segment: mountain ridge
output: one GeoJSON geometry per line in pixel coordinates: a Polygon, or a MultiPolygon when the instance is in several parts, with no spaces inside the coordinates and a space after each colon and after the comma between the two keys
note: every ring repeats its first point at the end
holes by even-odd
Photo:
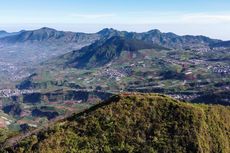
{"type": "Polygon", "coordinates": [[[22,43],[28,41],[42,41],[49,40],[51,39],[53,41],[59,39],[63,40],[64,41],[72,42],[76,42],[78,37],[85,36],[91,36],[91,34],[82,33],[78,33],[66,31],[58,31],[58,30],[46,27],[41,28],[36,30],[24,30],[19,32],[18,35],[10,36],[0,39],[0,41],[1,41],[9,43],[22,43]]]}
{"type": "MultiPolygon", "coordinates": [[[[88,63],[98,61],[97,58],[100,56],[93,56],[98,52],[104,52],[104,59],[100,58],[101,61],[105,60],[107,55],[109,56],[116,53],[120,52],[122,51],[110,51],[113,50],[119,45],[123,43],[122,42],[114,44],[107,45],[112,38],[121,38],[127,40],[133,40],[132,46],[135,40],[136,46],[142,42],[142,44],[152,44],[152,48],[158,48],[164,49],[177,48],[177,49],[181,48],[193,50],[199,49],[201,48],[205,50],[210,50],[210,45],[216,43],[222,42],[221,40],[217,40],[213,39],[203,36],[193,36],[191,35],[179,36],[173,33],[163,33],[156,29],[141,33],[123,31],[119,31],[115,29],[111,28],[105,28],[95,34],[100,35],[100,39],[96,41],[92,44],[79,50],[71,52],[59,57],[60,58],[67,59],[69,56],[69,62],[61,64],[68,67],[74,67],[79,68],[88,67],[85,64],[87,61],[88,63]],[[79,54],[83,57],[81,59],[79,54]],[[82,61],[83,58],[86,61],[82,61]],[[104,48],[102,47],[104,44],[104,48]],[[107,50],[107,52],[104,51],[107,50]]],[[[97,66],[98,62],[92,63],[90,67],[94,66],[97,67],[100,65],[102,66],[109,63],[110,60],[102,62],[97,66]]],[[[150,49],[149,47],[141,49],[150,49]]]]}
{"type": "Polygon", "coordinates": [[[77,41],[77,37],[87,37],[85,36],[92,37],[97,37],[95,38],[96,40],[103,39],[107,39],[114,36],[119,36],[147,41],[151,41],[155,44],[161,45],[162,46],[171,48],[180,47],[186,47],[186,43],[193,45],[196,43],[200,43],[201,40],[202,42],[201,44],[206,46],[206,48],[210,44],[221,42],[221,40],[216,39],[212,39],[208,37],[200,35],[201,36],[185,35],[180,36],[171,32],[164,33],[157,29],[146,31],[148,32],[140,32],[142,33],[123,31],[119,31],[115,29],[111,28],[105,28],[95,33],[90,33],[63,31],[58,31],[58,30],[46,27],[44,27],[36,30],[26,30],[19,32],[15,35],[11,36],[7,36],[7,38],[2,38],[1,37],[0,42],[8,42],[12,43],[30,41],[43,41],[48,39],[53,38],[53,40],[58,39],[62,39],[68,41],[73,41],[73,42],[77,41]]]}
{"type": "Polygon", "coordinates": [[[21,32],[14,32],[10,33],[4,30],[0,30],[0,39],[8,36],[12,36],[17,34],[21,32]]]}

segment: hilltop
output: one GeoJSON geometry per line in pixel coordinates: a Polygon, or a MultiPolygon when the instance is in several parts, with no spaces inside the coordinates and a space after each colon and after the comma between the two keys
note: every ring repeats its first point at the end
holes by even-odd
{"type": "Polygon", "coordinates": [[[8,34],[9,33],[3,30],[1,30],[0,33],[0,38],[3,37],[7,36],[8,34]]]}
{"type": "Polygon", "coordinates": [[[224,152],[230,152],[230,126],[229,122],[230,118],[230,108],[221,106],[203,105],[192,104],[178,101],[163,95],[155,94],[133,94],[124,94],[113,97],[107,101],[99,104],[79,114],[74,115],[64,120],[55,123],[55,125],[37,132],[22,140],[16,146],[5,149],[11,152],[57,152],[55,153],[64,152],[163,152],[224,152]]]}

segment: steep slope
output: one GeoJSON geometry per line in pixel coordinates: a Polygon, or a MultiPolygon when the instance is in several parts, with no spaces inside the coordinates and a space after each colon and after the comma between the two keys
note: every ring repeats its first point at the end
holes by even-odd
{"type": "Polygon", "coordinates": [[[196,105],[178,101],[162,95],[152,94],[124,94],[122,95],[113,97],[108,101],[95,106],[88,110],[79,114],[74,115],[66,120],[60,121],[53,126],[33,134],[27,138],[20,141],[16,146],[5,149],[10,152],[54,152],[58,153],[65,152],[157,152],[161,153],[172,152],[179,153],[210,152],[230,152],[230,108],[221,106],[196,105]]]}
{"type": "Polygon", "coordinates": [[[143,41],[136,39],[132,39],[118,36],[114,36],[106,40],[97,41],[97,42],[89,46],[85,47],[78,51],[74,51],[58,58],[58,59],[53,60],[55,64],[56,61],[62,61],[57,65],[62,65],[65,67],[86,68],[93,68],[103,66],[107,64],[113,60],[120,57],[122,52],[125,51],[132,52],[136,52],[143,49],[154,49],[159,50],[168,49],[157,45],[153,45],[152,43],[143,41]]]}
{"type": "Polygon", "coordinates": [[[211,47],[217,47],[215,48],[222,47],[230,48],[230,41],[221,41],[223,42],[219,42],[217,43],[211,44],[211,47]]]}

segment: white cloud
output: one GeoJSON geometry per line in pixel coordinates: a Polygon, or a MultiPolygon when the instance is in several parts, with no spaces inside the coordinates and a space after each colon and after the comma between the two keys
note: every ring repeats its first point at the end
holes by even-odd
{"type": "Polygon", "coordinates": [[[189,23],[187,22],[196,23],[217,23],[230,22],[230,14],[212,14],[204,13],[200,13],[198,14],[186,14],[181,17],[181,22],[185,22],[189,23]]]}
{"type": "Polygon", "coordinates": [[[71,14],[70,17],[74,17],[88,19],[95,19],[106,18],[115,17],[116,15],[117,14],[105,13],[103,14],[71,14]]]}
{"type": "Polygon", "coordinates": [[[119,21],[123,22],[124,23],[143,24],[214,24],[218,23],[222,24],[226,23],[230,24],[230,12],[224,12],[218,13],[220,12],[214,13],[194,13],[176,12],[129,12],[129,13],[125,15],[120,15],[119,13],[119,21]]]}

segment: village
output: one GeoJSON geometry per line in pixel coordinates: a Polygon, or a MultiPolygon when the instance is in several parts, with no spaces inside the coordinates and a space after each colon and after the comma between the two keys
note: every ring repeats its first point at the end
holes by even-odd
{"type": "Polygon", "coordinates": [[[224,66],[219,64],[217,65],[216,65],[212,67],[207,67],[212,70],[213,73],[224,74],[230,74],[230,66],[228,65],[229,66],[224,66]]]}

